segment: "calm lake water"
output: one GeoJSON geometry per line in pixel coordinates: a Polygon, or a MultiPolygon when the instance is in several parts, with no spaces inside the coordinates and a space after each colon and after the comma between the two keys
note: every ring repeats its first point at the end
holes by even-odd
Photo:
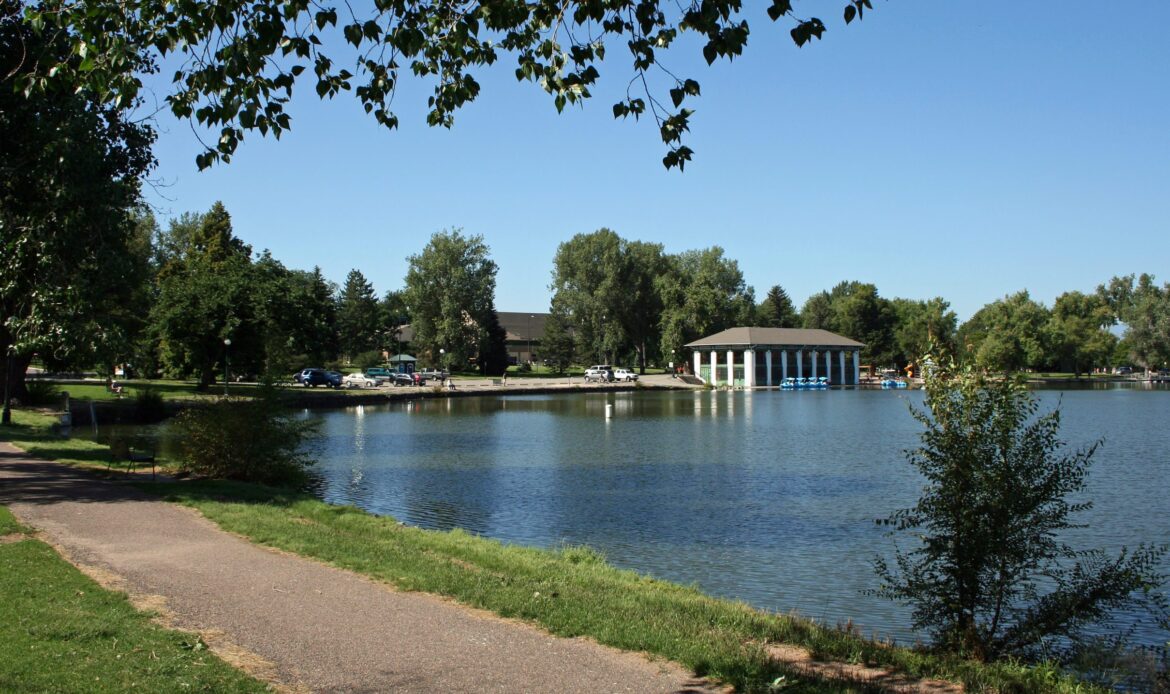
{"type": "MultiPolygon", "coordinates": [[[[921,391],[844,390],[824,392],[644,392],[430,400],[307,415],[323,419],[322,437],[313,447],[320,462],[319,496],[332,503],[352,504],[414,525],[437,529],[458,528],[513,543],[545,547],[584,543],[602,551],[612,563],[771,610],[794,611],[832,624],[851,619],[869,633],[913,641],[905,609],[861,593],[876,584],[870,563],[876,552],[889,553],[894,540],[873,521],[915,501],[922,483],[902,453],[916,444],[920,427],[908,412],[907,403],[921,405],[921,391]],[[614,405],[614,418],[604,418],[606,404],[614,405]]],[[[1096,506],[1081,518],[1091,527],[1075,531],[1075,542],[1102,548],[1170,539],[1170,391],[1119,389],[1038,392],[1044,410],[1061,406],[1064,438],[1077,447],[1103,437],[1087,491],[1096,506]]],[[[1170,635],[1145,627],[1136,640],[1152,645],[1165,644],[1170,635]]]]}
{"type": "MultiPolygon", "coordinates": [[[[907,404],[922,405],[921,391],[837,390],[802,392],[648,392],[464,398],[418,401],[303,414],[322,421],[322,435],[311,447],[319,461],[317,495],[331,503],[350,504],[432,530],[458,528],[507,542],[544,547],[584,543],[602,551],[613,564],[780,612],[794,611],[833,624],[851,619],[867,633],[913,642],[906,609],[861,593],[876,583],[870,562],[877,553],[890,554],[894,540],[874,521],[914,502],[923,484],[902,453],[917,444],[920,426],[909,414],[907,404]],[[606,404],[614,404],[614,418],[605,419],[606,404]]],[[[1109,548],[1170,540],[1170,390],[1131,388],[1037,392],[1043,411],[1061,407],[1063,439],[1078,447],[1103,437],[1085,493],[1096,506],[1078,518],[1090,526],[1070,533],[1074,546],[1109,548]]],[[[1134,640],[1147,645],[1165,645],[1170,634],[1143,626],[1134,640]]]]}

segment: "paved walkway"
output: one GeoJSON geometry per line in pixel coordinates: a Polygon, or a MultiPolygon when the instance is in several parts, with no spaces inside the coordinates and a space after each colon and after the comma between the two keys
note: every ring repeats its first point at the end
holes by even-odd
{"type": "Polygon", "coordinates": [[[8,505],[20,521],[39,530],[72,561],[109,586],[128,592],[137,604],[151,606],[166,615],[171,626],[200,632],[212,648],[288,690],[331,692],[715,692],[676,665],[606,648],[584,639],[559,639],[526,625],[471,610],[430,595],[399,592],[349,572],[254,545],[225,532],[190,509],[160,501],[123,483],[105,481],[78,469],[26,458],[10,444],[0,442],[0,504],[8,505]]]}

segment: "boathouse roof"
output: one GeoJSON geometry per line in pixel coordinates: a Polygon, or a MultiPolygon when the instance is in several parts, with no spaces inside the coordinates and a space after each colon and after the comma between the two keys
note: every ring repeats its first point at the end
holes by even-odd
{"type": "Polygon", "coordinates": [[[826,348],[863,348],[864,344],[840,335],[821,329],[774,328],[764,327],[734,327],[689,343],[684,346],[694,349],[728,347],[826,348]]]}

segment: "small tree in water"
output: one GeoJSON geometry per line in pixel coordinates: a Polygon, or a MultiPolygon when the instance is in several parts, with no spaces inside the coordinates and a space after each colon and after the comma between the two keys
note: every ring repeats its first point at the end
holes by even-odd
{"type": "Polygon", "coordinates": [[[871,593],[911,605],[914,628],[931,633],[938,648],[986,661],[1008,656],[1047,659],[1080,643],[1086,627],[1125,607],[1164,608],[1162,597],[1154,592],[1165,579],[1156,568],[1166,548],[1141,546],[1111,557],[1100,550],[1077,550],[1063,542],[1062,532],[1075,527],[1070,516],[1091,507],[1091,502],[1069,501],[1069,496],[1083,491],[1091,460],[1101,441],[1079,450],[1069,450],[1058,437],[1060,410],[1038,415],[1038,404],[1018,377],[989,377],[951,365],[935,369],[926,379],[926,409],[911,408],[912,415],[925,426],[921,446],[906,455],[927,481],[918,503],[889,517],[898,531],[914,533],[920,540],[909,552],[897,549],[893,567],[879,557],[874,564],[883,586],[871,593]]]}

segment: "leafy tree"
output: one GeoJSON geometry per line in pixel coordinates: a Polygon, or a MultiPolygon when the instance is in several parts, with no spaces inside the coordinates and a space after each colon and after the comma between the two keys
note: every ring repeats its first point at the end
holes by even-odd
{"type": "Polygon", "coordinates": [[[50,358],[68,359],[77,354],[96,355],[127,340],[126,327],[114,321],[126,313],[112,309],[132,299],[137,257],[131,255],[141,177],[152,167],[153,132],[115,109],[103,106],[92,90],[82,89],[26,95],[13,89],[15,81],[26,81],[35,68],[50,63],[77,68],[84,60],[72,52],[65,36],[39,34],[21,16],[22,3],[0,0],[0,355],[7,366],[0,374],[7,394],[25,397],[24,372],[34,352],[50,358]]]}
{"type": "Polygon", "coordinates": [[[360,271],[353,269],[349,273],[338,300],[337,322],[341,351],[351,358],[360,353],[374,349],[377,345],[381,319],[377,297],[372,286],[360,271]]]}
{"type": "Polygon", "coordinates": [[[439,363],[440,349],[445,351],[445,366],[460,367],[468,362],[482,344],[494,307],[495,280],[497,269],[481,236],[465,236],[458,230],[435,233],[421,254],[410,257],[404,296],[411,311],[414,349],[433,363],[439,363]]]}
{"type": "Polygon", "coordinates": [[[1160,597],[1152,591],[1165,581],[1156,568],[1166,548],[1144,547],[1110,556],[1100,550],[1075,550],[1062,540],[1062,532],[1075,527],[1072,516],[1091,507],[1091,502],[1069,500],[1083,492],[1092,456],[1101,442],[1070,452],[1059,439],[1060,411],[1038,415],[1038,404],[1018,377],[992,378],[936,360],[937,370],[926,372],[926,410],[910,409],[924,428],[921,447],[907,453],[908,461],[924,476],[926,485],[918,503],[889,517],[899,531],[917,538],[911,550],[898,549],[893,567],[879,557],[874,564],[883,585],[873,593],[912,606],[914,628],[929,630],[939,648],[983,660],[1050,655],[1062,643],[1078,644],[1087,625],[1098,623],[1118,609],[1137,606],[1161,607],[1160,597]]]}
{"type": "Polygon", "coordinates": [[[387,292],[379,304],[380,319],[382,324],[380,346],[383,350],[396,354],[401,352],[402,328],[410,323],[410,315],[404,292],[400,290],[392,290],[387,292]]]}
{"type": "Polygon", "coordinates": [[[959,329],[959,339],[966,357],[985,368],[1002,371],[1012,371],[1043,366],[1050,355],[1044,342],[1049,313],[1044,306],[1032,300],[1027,291],[1022,291],[986,305],[959,329]]]}
{"type": "Polygon", "coordinates": [[[918,301],[896,298],[891,301],[896,316],[894,334],[896,356],[895,361],[899,365],[917,362],[920,356],[934,350],[940,350],[950,354],[954,353],[957,333],[957,317],[949,307],[949,303],[940,297],[924,301],[918,301]]]}
{"type": "Polygon", "coordinates": [[[818,329],[831,330],[835,329],[832,307],[832,301],[828,292],[823,291],[808,297],[800,312],[802,326],[807,329],[818,329]]]}
{"type": "Polygon", "coordinates": [[[800,326],[800,318],[787,292],[779,285],[774,285],[768,291],[763,301],[756,308],[756,323],[762,327],[789,328],[795,328],[800,326]]]}
{"type": "Polygon", "coordinates": [[[500,323],[494,307],[489,314],[478,350],[477,364],[482,375],[489,376],[500,376],[506,371],[509,364],[509,358],[506,341],[507,333],[500,323]]]}
{"type": "Polygon", "coordinates": [[[544,331],[540,341],[541,353],[545,361],[554,373],[562,374],[567,372],[574,359],[574,341],[566,313],[562,310],[558,310],[554,307],[545,323],[544,331]]]}
{"type": "Polygon", "coordinates": [[[630,341],[625,329],[628,322],[621,314],[628,307],[623,286],[623,268],[626,264],[626,242],[612,230],[603,228],[591,233],[581,233],[559,245],[553,260],[551,312],[569,317],[573,326],[576,353],[584,359],[602,362],[611,362],[617,353],[625,350],[630,341]]]}
{"type": "Polygon", "coordinates": [[[681,354],[685,344],[700,337],[732,327],[749,323],[755,308],[754,292],[745,283],[737,262],[724,257],[722,247],[713,247],[709,249],[687,251],[677,255],[667,256],[667,270],[658,277],[658,287],[664,307],[660,321],[662,355],[681,354]]]}
{"type": "Polygon", "coordinates": [[[627,241],[611,230],[604,228],[588,234],[578,234],[560,245],[554,258],[552,312],[562,314],[562,323],[572,322],[576,353],[587,359],[609,362],[616,361],[619,355],[636,354],[640,368],[644,369],[651,351],[657,347],[658,323],[662,305],[656,279],[665,271],[666,264],[660,244],[627,241]]]}
{"type": "MultiPolygon", "coordinates": [[[[538,84],[551,96],[558,111],[589,98],[605,56],[607,37],[630,50],[634,85],[643,85],[641,95],[630,94],[613,106],[614,117],[651,115],[668,150],[663,164],[683,168],[693,151],[681,142],[693,110],[683,105],[701,94],[699,82],[678,76],[660,62],[683,33],[696,34],[702,55],[708,64],[742,54],[750,30],[741,0],[715,0],[679,5],[648,0],[503,1],[470,4],[445,0],[427,3],[376,3],[358,8],[264,0],[217,6],[214,12],[199,4],[136,4],[133,11],[112,0],[46,0],[26,8],[32,24],[48,33],[58,32],[72,42],[68,53],[82,59],[43,61],[19,85],[30,92],[91,86],[112,103],[125,106],[139,95],[143,75],[174,66],[173,90],[165,98],[173,114],[219,131],[196,161],[203,168],[220,159],[228,161],[247,131],[279,137],[292,123],[286,107],[298,82],[309,81],[322,99],[351,90],[368,114],[386,128],[397,128],[398,117],[390,108],[403,70],[434,84],[426,118],[429,125],[452,126],[455,111],[478,96],[481,87],[472,72],[495,63],[504,53],[515,58],[515,77],[538,84]],[[663,94],[646,86],[664,81],[663,94]]],[[[798,18],[792,0],[773,0],[765,11],[773,22],[785,17],[798,47],[821,37],[827,26],[818,17],[798,18]]],[[[847,0],[843,13],[846,24],[872,6],[870,0],[847,0]]]]}
{"type": "Polygon", "coordinates": [[[843,281],[834,286],[832,290],[813,295],[807,300],[801,313],[805,328],[817,328],[831,331],[864,343],[863,358],[882,364],[892,364],[896,360],[894,333],[896,313],[891,302],[879,296],[875,285],[851,281],[843,281]]]}
{"type": "Polygon", "coordinates": [[[1134,361],[1147,369],[1164,368],[1170,363],[1170,284],[1157,285],[1153,275],[1143,274],[1135,280],[1133,275],[1113,278],[1109,284],[1098,288],[1098,293],[1111,307],[1116,318],[1126,325],[1124,341],[1129,348],[1129,355],[1134,361]]]}
{"type": "Polygon", "coordinates": [[[1114,323],[1112,313],[1106,301],[1100,295],[1088,295],[1074,291],[1062,294],[1055,300],[1048,325],[1048,343],[1053,352],[1053,356],[1060,361],[1062,368],[1070,368],[1079,379],[1082,370],[1097,365],[1107,364],[1117,339],[1107,328],[1114,323]]]}
{"type": "Polygon", "coordinates": [[[196,376],[200,387],[205,388],[216,381],[229,350],[235,365],[255,369],[262,360],[262,332],[257,323],[252,299],[255,288],[250,256],[251,248],[233,236],[230,215],[218,201],[206,214],[185,216],[173,221],[166,240],[160,245],[166,258],[159,272],[158,298],[151,315],[152,325],[159,339],[161,363],[168,374],[178,377],[196,376]],[[232,341],[230,349],[225,345],[225,338],[232,341]]]}

